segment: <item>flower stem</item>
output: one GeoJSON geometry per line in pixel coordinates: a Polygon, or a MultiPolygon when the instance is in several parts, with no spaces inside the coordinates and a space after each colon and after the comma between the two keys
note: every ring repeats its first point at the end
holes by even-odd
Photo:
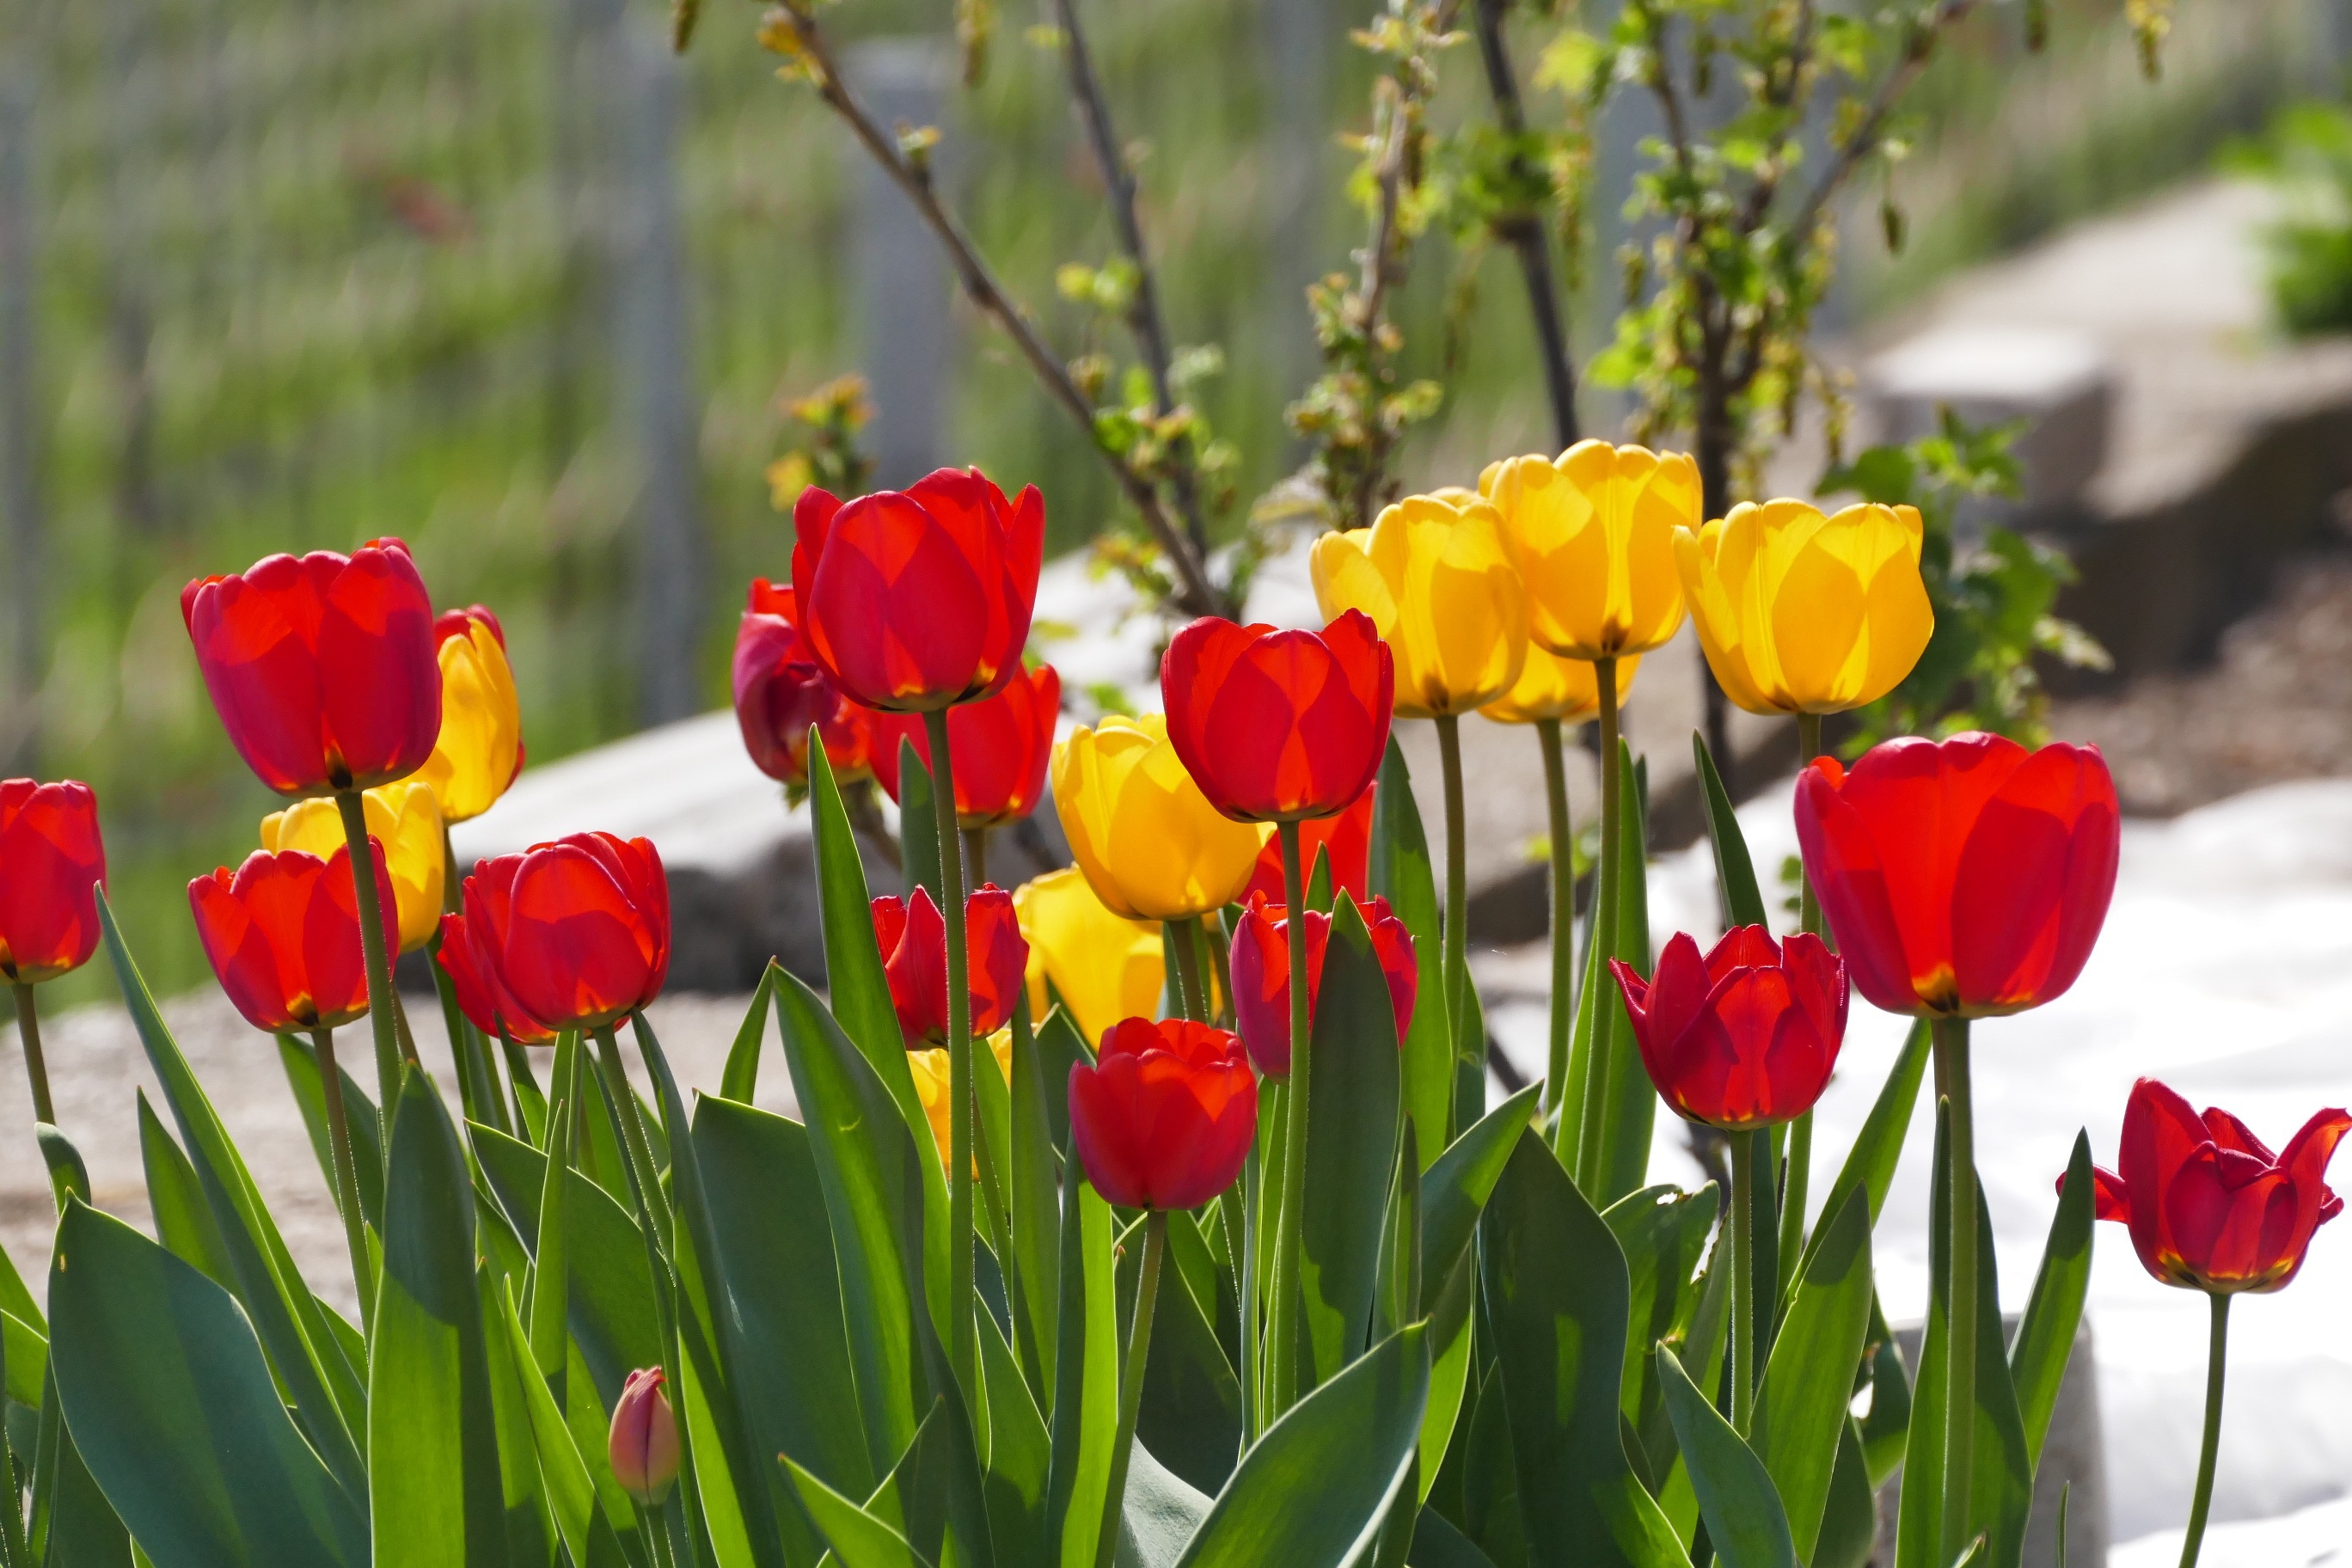
{"type": "Polygon", "coordinates": [[[1212,937],[1210,917],[1203,915],[1193,921],[1193,934],[1202,958],[1203,1020],[1221,1026],[1231,1027],[1232,993],[1229,970],[1227,932],[1221,921],[1212,937]]]}
{"type": "Polygon", "coordinates": [[[55,1126],[55,1112],[43,1054],[34,984],[22,981],[13,982],[15,1007],[37,1121],[55,1126]]]}
{"type": "Polygon", "coordinates": [[[321,1028],[312,1032],[331,1148],[336,1187],[335,1197],[342,1220],[362,1315],[363,1331],[372,1332],[374,1300],[374,1274],[365,1237],[340,1069],[335,1060],[332,1029],[321,1028]]]}
{"type": "MultiPolygon", "coordinates": [[[[1616,658],[1593,660],[1599,708],[1600,771],[1601,785],[1601,841],[1588,940],[1601,965],[1614,952],[1618,896],[1620,822],[1622,811],[1616,658]]],[[[1567,1144],[1569,1107],[1562,1107],[1560,1135],[1571,1173],[1587,1191],[1597,1190],[1601,1147],[1601,1123],[1607,1102],[1606,1059],[1602,1049],[1607,1035],[1598,1006],[1585,1048],[1573,1144],[1567,1144]]]]}
{"type": "MultiPolygon", "coordinates": [[[[388,1119],[397,1098],[403,1056],[394,1018],[394,993],[382,910],[373,870],[373,862],[362,795],[356,791],[342,791],[334,795],[344,829],[354,887],[369,991],[369,1014],[379,1079],[379,1116],[388,1119]]],[[[415,1060],[412,1044],[406,1055],[410,1063],[415,1060]]],[[[388,1130],[383,1141],[388,1153],[388,1130]]]]}
{"type": "Polygon", "coordinates": [[[623,1137],[626,1159],[644,1194],[643,1201],[647,1213],[654,1217],[665,1252],[670,1244],[670,1215],[640,1114],[637,1098],[628,1080],[612,1025],[606,1024],[595,1027],[600,1066],[623,1137]]]}
{"type": "Polygon", "coordinates": [[[582,1084],[579,1036],[567,1030],[558,1037],[551,1085],[552,1098],[548,1111],[545,1167],[537,1225],[537,1248],[530,1306],[529,1338],[536,1369],[560,1396],[566,1367],[568,1270],[564,1246],[566,1177],[573,1163],[573,1148],[578,1128],[582,1084]]]}
{"type": "Polygon", "coordinates": [[[1209,1009],[1201,962],[1200,917],[1191,916],[1172,923],[1168,942],[1175,957],[1178,1008],[1181,1016],[1191,1021],[1208,1022],[1209,1009]]]}
{"type": "Polygon", "coordinates": [[[1300,828],[1295,820],[1278,824],[1285,879],[1290,1004],[1290,1071],[1287,1081],[1282,1179],[1276,1239],[1275,1268],[1266,1352],[1270,1386],[1267,1414],[1269,1423],[1286,1411],[1297,1396],[1299,1380],[1297,1361],[1297,1318],[1312,1049],[1300,828]]]}
{"type": "Polygon", "coordinates": [[[1254,1152],[1245,1162],[1242,1177],[1221,1199],[1228,1251],[1234,1262],[1238,1289],[1241,1326],[1239,1382],[1243,1405],[1243,1433],[1241,1451],[1245,1453],[1258,1435],[1256,1373],[1258,1364],[1255,1214],[1257,1161],[1254,1152]]]}
{"type": "Polygon", "coordinates": [[[976,1334],[973,1320],[974,1228],[972,1173],[974,1115],[964,881],[947,709],[925,714],[943,885],[943,910],[947,948],[950,1114],[950,1154],[948,1172],[950,1200],[950,1366],[967,1394],[973,1387],[976,1334]]]}
{"type": "Polygon", "coordinates": [[[1096,1556],[1096,1568],[1109,1568],[1116,1556],[1123,1511],[1124,1490],[1140,1403],[1165,1249],[1168,1221],[1165,1210],[1152,1209],[1148,1217],[1135,1305],[1122,1367],[1117,1425],[1101,1529],[1096,1556]]]}
{"type": "Polygon", "coordinates": [[[2211,1293],[2208,1378],[2200,1457],[2190,1516],[2179,1568],[2196,1568],[2209,1514],[2215,1475],[2222,1415],[2226,1364],[2228,1313],[2231,1298],[2227,1293],[2211,1293]]]}
{"type": "Polygon", "coordinates": [[[968,868],[967,880],[971,888],[977,889],[987,880],[986,863],[987,830],[983,828],[963,829],[961,837],[965,863],[968,868]]]}
{"type": "Polygon", "coordinates": [[[1551,977],[1549,1051],[1539,1115],[1547,1118],[1558,1110],[1566,1087],[1570,1047],[1575,1013],[1573,921],[1574,917],[1573,833],[1566,775],[1560,721],[1548,718],[1537,721],[1536,729],[1544,763],[1549,832],[1551,977]]]}
{"type": "MultiPolygon", "coordinates": [[[[1465,808],[1458,717],[1446,713],[1434,718],[1441,754],[1446,833],[1446,876],[1444,914],[1442,935],[1444,995],[1457,1089],[1467,1070],[1482,1073],[1483,1064],[1465,1041],[1466,1007],[1466,846],[1465,808]]],[[[1468,1107],[1456,1107],[1454,1121],[1474,1121],[1468,1107]]]]}
{"type": "Polygon", "coordinates": [[[1943,1468],[1943,1557],[1956,1557],[1968,1540],[1977,1405],[1976,1377],[1978,1326],[1978,1183],[1973,1160],[1972,1107],[1969,1052],[1969,1021],[1963,1018],[1937,1018],[1933,1036],[1939,1087],[1949,1106],[1949,1298],[1945,1306],[1949,1335],[1945,1360],[1947,1372],[1943,1468]]]}
{"type": "Polygon", "coordinates": [[[1760,1383],[1757,1326],[1757,1202],[1765,1175],[1765,1145],[1771,1133],[1761,1129],[1730,1133],[1732,1152],[1731,1231],[1731,1425],[1743,1435],[1749,1431],[1760,1383]]]}

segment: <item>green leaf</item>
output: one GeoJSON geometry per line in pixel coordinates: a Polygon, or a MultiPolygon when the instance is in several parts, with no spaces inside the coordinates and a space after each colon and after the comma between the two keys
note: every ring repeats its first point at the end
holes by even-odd
{"type": "Polygon", "coordinates": [[[1179,1568],[1253,1568],[1275,1563],[1288,1568],[1337,1568],[1369,1545],[1399,1490],[1409,1484],[1428,1388],[1429,1363],[1425,1335],[1417,1325],[1391,1336],[1307,1395],[1270,1427],[1235,1469],[1179,1562],[1179,1568]]]}
{"type": "Polygon", "coordinates": [[[47,1337],[40,1330],[5,1311],[0,1310],[0,1342],[5,1342],[6,1399],[37,1412],[42,1405],[49,1361],[47,1337]]]}
{"type": "Polygon", "coordinates": [[[2067,1363],[2075,1343],[2089,1278],[2095,1224],[2094,1181],[2087,1134],[2078,1134],[2036,1281],[2010,1352],[2010,1364],[2025,1438],[2029,1468],[2037,1468],[2067,1363]]]}
{"type": "Polygon", "coordinates": [[[1308,1120],[1299,1280],[1315,1381],[1325,1381],[1361,1353],[1370,1327],[1389,1179],[1395,1157],[1402,1100],[1394,1015],[1385,978],[1361,916],[1349,900],[1333,915],[1311,1033],[1314,1071],[1307,1100],[1308,1120]]]}
{"type": "Polygon", "coordinates": [[[464,1153],[446,1109],[420,1071],[404,1071],[392,1131],[382,1268],[370,1350],[369,1489],[374,1568],[437,1568],[454,1563],[493,1565],[505,1562],[504,1499],[475,1266],[472,1194],[464,1153]]]}
{"type": "Polygon", "coordinates": [[[913,1550],[904,1536],[784,1457],[782,1460],[800,1498],[829,1542],[842,1568],[932,1568],[928,1561],[913,1550]]]}
{"type": "Polygon", "coordinates": [[[1092,1568],[1108,1487],[1116,1427],[1120,1359],[1110,1206],[1083,1178],[1065,1181],[1055,1390],[1050,1425],[1052,1439],[1047,1521],[1052,1538],[1058,1540],[1061,1568],[1092,1568]]]}
{"type": "Polygon", "coordinates": [[[1874,1296],[1870,1333],[1871,1345],[1868,1366],[1871,1393],[1868,1415],[1859,1425],[1869,1482],[1874,1491],[1886,1483],[1903,1462],[1912,1419],[1912,1384],[1900,1351],[1885,1319],[1882,1303],[1874,1296]]]}
{"type": "Polygon", "coordinates": [[[1621,1409],[1639,1431],[1653,1412],[1662,1413],[1653,1350],[1662,1341],[1673,1339],[1690,1315],[1697,1291],[1696,1271],[1718,1208],[1718,1193],[1711,1183],[1693,1194],[1667,1185],[1647,1186],[1611,1205],[1602,1215],[1626,1258],[1629,1276],[1629,1330],[1626,1339],[1625,1381],[1621,1394],[1621,1409]]]}
{"type": "Polygon", "coordinates": [[[1755,875],[1751,855],[1717,766],[1701,732],[1694,731],[1692,740],[1696,769],[1702,786],[1707,832],[1716,865],[1723,906],[1731,926],[1770,925],[1768,911],[1755,875]]]}
{"type": "Polygon", "coordinates": [[[1685,1568],[1687,1560],[1668,1521],[1633,1474],[1622,1442],[1620,1405],[1630,1289],[1624,1257],[1608,1226],[1538,1137],[1528,1131],[1518,1141],[1479,1223],[1481,1269],[1531,1562],[1538,1568],[1685,1568]]]}
{"type": "Polygon", "coordinates": [[[1444,1007],[1435,1004],[1443,994],[1440,905],[1431,856],[1402,749],[1391,735],[1376,789],[1369,853],[1368,884],[1371,893],[1385,898],[1413,940],[1420,996],[1432,1005],[1417,1005],[1403,1043],[1402,1062],[1404,1102],[1424,1164],[1433,1162],[1452,1141],[1454,1079],[1451,1042],[1444,1007]]]}
{"type": "Polygon", "coordinates": [[[1621,804],[1616,905],[1612,944],[1606,954],[1591,943],[1571,1042],[1570,1085],[1562,1105],[1562,1150],[1573,1152],[1577,1181],[1596,1205],[1605,1207],[1643,1184],[1657,1099],[1642,1064],[1621,994],[1609,974],[1605,958],[1620,959],[1643,974],[1651,972],[1646,886],[1647,816],[1643,775],[1623,742],[1620,742],[1621,804]],[[1570,1117],[1580,1117],[1574,1130],[1566,1125],[1570,1117]]]}
{"type": "MultiPolygon", "coordinates": [[[[1043,1044],[1031,1030],[1025,990],[1016,998],[1010,1070],[1011,1169],[1010,1193],[1015,1277],[1021,1282],[1013,1331],[1020,1363],[1028,1378],[1033,1397],[1042,1404],[1048,1399],[1055,1384],[1057,1310],[1060,1289],[1058,1167],[1049,1102],[1055,1098],[1042,1061],[1043,1044]]],[[[1066,1074],[1061,1094],[1066,1100],[1066,1074]]]]}
{"type": "Polygon", "coordinates": [[[1013,1355],[992,1313],[976,1313],[981,1369],[985,1384],[991,1443],[984,1482],[993,1548],[1000,1561],[1008,1563],[1044,1563],[1054,1556],[1046,1516],[1051,1458],[1051,1438],[1013,1355]]]}
{"type": "Polygon", "coordinates": [[[765,1036],[772,990],[780,966],[772,959],[763,972],[729,1054],[722,1074],[719,1097],[747,1104],[754,1100],[761,1053],[765,1036]]]}
{"type": "MultiPolygon", "coordinates": [[[[504,1280],[498,1270],[486,1264],[476,1270],[477,1309],[491,1397],[507,1545],[506,1561],[519,1568],[546,1568],[554,1562],[557,1541],[540,1473],[528,1397],[509,1352],[503,1313],[504,1280]]],[[[501,1221],[495,1216],[495,1203],[480,1205],[478,1198],[477,1216],[488,1230],[501,1221]]]]}
{"type": "Polygon", "coordinates": [[[178,1257],[195,1267],[226,1289],[235,1290],[235,1272],[192,1163],[157,1119],[142,1087],[135,1093],[146,1184],[158,1240],[178,1257]]]}
{"type": "MultiPolygon", "coordinates": [[[[341,1080],[362,1214],[369,1227],[380,1233],[383,1227],[383,1152],[380,1122],[374,1102],[339,1063],[338,1075],[341,1080]]],[[[287,1079],[301,1114],[316,1160],[331,1197],[337,1192],[332,1150],[315,1047],[286,1033],[275,1037],[287,1079]]]]}
{"type": "Polygon", "coordinates": [[[1042,1071],[1045,1105],[1055,1147],[1066,1159],[1071,1147],[1068,1116],[1068,1085],[1071,1069],[1081,1062],[1092,1064],[1095,1056],[1067,1010],[1057,1005],[1049,1011],[1035,1035],[1042,1071]]]}
{"type": "MultiPolygon", "coordinates": [[[[1927,1019],[1916,1021],[1836,1178],[1826,1191],[1820,1212],[1825,1215],[1837,1213],[1850,1194],[1860,1189],[1868,1194],[1869,1217],[1874,1226],[1891,1185],[1931,1052],[1931,1032],[1927,1019]]],[[[1801,1273],[1821,1244],[1822,1234],[1818,1227],[1799,1267],[1801,1273]]]]}
{"type": "Polygon", "coordinates": [[[576,1564],[599,1562],[595,1542],[599,1537],[608,1545],[612,1558],[620,1555],[614,1523],[606,1517],[594,1478],[533,1360],[528,1338],[511,1295],[501,1291],[499,1318],[506,1352],[524,1396],[525,1413],[534,1445],[543,1494],[559,1533],[576,1564]]]}
{"type": "Polygon", "coordinates": [[[62,1206],[68,1195],[78,1196],[87,1204],[92,1193],[86,1163],[74,1143],[57,1127],[45,1123],[36,1123],[36,1142],[48,1171],[58,1204],[62,1206]]]}
{"type": "Polygon", "coordinates": [[[1848,1426],[1848,1406],[1869,1323],[1873,1289],[1869,1215],[1865,1194],[1855,1191],[1816,1233],[1822,1238],[1797,1285],[1766,1363],[1765,1377],[1749,1437],[1778,1489],[1797,1552],[1810,1562],[1820,1531],[1842,1440],[1848,1426]]]}
{"type": "Polygon", "coordinates": [[[1442,1515],[1432,1509],[1423,1508],[1416,1520],[1409,1554],[1412,1568],[1496,1568],[1492,1559],[1442,1515]]]}
{"type": "Polygon", "coordinates": [[[76,1201],[62,1217],[49,1286],[58,1328],[52,1352],[60,1400],[79,1452],[102,1492],[161,1568],[201,1568],[265,1563],[362,1565],[369,1562],[368,1526],[358,1504],[320,1463],[287,1413],[247,1319],[228,1292],[133,1229],[76,1201]]]}
{"type": "Polygon", "coordinates": [[[929,771],[909,738],[901,737],[899,762],[899,813],[902,866],[905,877],[904,895],[910,900],[919,887],[928,891],[934,904],[943,906],[944,870],[937,827],[937,808],[929,771]]]}
{"type": "Polygon", "coordinates": [[[1877,1525],[1874,1494],[1856,1426],[1850,1418],[1841,1434],[1836,1462],[1824,1516],[1809,1568],[1867,1568],[1875,1542],[1877,1525]]]}
{"type": "Polygon", "coordinates": [[[1711,1543],[1724,1568],[1798,1568],[1799,1559],[1779,1497],[1763,1462],[1696,1388],[1669,1348],[1661,1345],[1655,1352],[1665,1404],[1695,1488],[1711,1543]]]}
{"type": "MultiPolygon", "coordinates": [[[[1232,1472],[1242,1442],[1243,1412],[1240,1384],[1209,1316],[1215,1305],[1200,1300],[1180,1267],[1162,1273],[1136,1435],[1171,1472],[1203,1493],[1213,1495],[1232,1472]]],[[[1120,1268],[1125,1295],[1132,1296],[1141,1249],[1131,1246],[1120,1268]]],[[[1189,1229],[1197,1247],[1198,1229],[1191,1215],[1181,1211],[1169,1215],[1170,1234],[1189,1229]]]]}
{"type": "Polygon", "coordinates": [[[110,1568],[131,1562],[132,1546],[123,1525],[82,1460],[66,1424],[52,1363],[38,1404],[35,1440],[29,1450],[19,1449],[19,1461],[30,1464],[33,1474],[32,1508],[27,1531],[28,1552],[36,1563],[110,1568]]]}
{"type": "Polygon", "coordinates": [[[1433,1358],[1431,1389],[1419,1452],[1419,1473],[1423,1489],[1433,1483],[1453,1438],[1470,1375],[1471,1321],[1476,1270],[1471,1249],[1481,1212],[1538,1103],[1540,1086],[1532,1085],[1509,1098],[1463,1134],[1424,1173],[1421,1182],[1421,1310],[1426,1315],[1433,1358]]]}

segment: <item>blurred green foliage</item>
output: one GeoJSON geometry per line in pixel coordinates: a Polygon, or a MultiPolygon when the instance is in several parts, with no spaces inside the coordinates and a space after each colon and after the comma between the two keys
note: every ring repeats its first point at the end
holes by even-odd
{"type": "Polygon", "coordinates": [[[2263,231],[2270,291],[2280,325],[2291,335],[2303,336],[2352,331],[2352,105],[2315,101],[2294,104],[2281,111],[2263,137],[2231,149],[2224,166],[2266,179],[2280,188],[2286,211],[2263,231]]]}

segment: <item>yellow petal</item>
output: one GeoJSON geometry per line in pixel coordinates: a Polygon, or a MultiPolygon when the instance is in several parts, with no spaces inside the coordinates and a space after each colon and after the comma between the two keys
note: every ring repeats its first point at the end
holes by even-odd
{"type": "Polygon", "coordinates": [[[1395,676],[1396,712],[1403,717],[1433,717],[1465,713],[1507,692],[1517,677],[1527,646],[1524,591],[1501,536],[1500,519],[1487,502],[1467,490],[1451,487],[1431,494],[1409,497],[1384,509],[1370,530],[1327,535],[1317,542],[1311,563],[1320,605],[1328,620],[1349,607],[1366,612],[1391,649],[1395,676]]]}
{"type": "Polygon", "coordinates": [[[1246,885],[1269,827],[1226,819],[1209,804],[1167,740],[1163,718],[1154,714],[1141,719],[1113,717],[1077,730],[1057,748],[1053,768],[1055,805],[1079,869],[1110,912],[1130,919],[1171,920],[1203,913],[1234,900],[1246,885]]]}
{"type": "MultiPolygon", "coordinates": [[[[1496,722],[1522,724],[1555,719],[1571,728],[1598,717],[1599,691],[1594,663],[1564,658],[1530,647],[1519,679],[1507,694],[1479,710],[1482,715],[1496,722]]],[[[1629,696],[1642,657],[1631,654],[1617,661],[1617,688],[1621,704],[1629,696]]]]}
{"type": "Polygon", "coordinates": [[[1029,952],[1026,977],[1032,1017],[1042,1022],[1049,1003],[1048,981],[1089,1043],[1097,1043],[1108,1029],[1129,1016],[1154,1016],[1164,983],[1163,946],[1158,923],[1126,920],[1106,908],[1081,871],[1075,868],[1047,873],[1014,890],[1013,904],[1029,952]]]}
{"type": "Polygon", "coordinates": [[[414,777],[433,785],[446,822],[462,822],[484,813],[503,795],[516,774],[520,748],[519,699],[505,649],[485,624],[472,620],[466,634],[443,638],[437,650],[443,682],[443,720],[434,752],[414,777]]]}
{"type": "Polygon", "coordinates": [[[1697,527],[1700,508],[1696,466],[1687,457],[1589,439],[1551,460],[1535,455],[1507,459],[1481,475],[1481,487],[1500,514],[1502,534],[1525,582],[1532,640],[1549,652],[1592,660],[1642,652],[1663,645],[1681,625],[1685,589],[1675,562],[1674,531],[1678,526],[1697,527]]]}
{"type": "MultiPolygon", "coordinates": [[[[436,931],[443,909],[446,864],[443,823],[432,786],[413,778],[365,791],[362,798],[369,833],[383,847],[396,904],[399,952],[405,952],[424,947],[436,931]]],[[[331,797],[310,797],[264,819],[260,833],[262,847],[272,852],[296,850],[328,858],[347,844],[340,812],[331,797]]]]}

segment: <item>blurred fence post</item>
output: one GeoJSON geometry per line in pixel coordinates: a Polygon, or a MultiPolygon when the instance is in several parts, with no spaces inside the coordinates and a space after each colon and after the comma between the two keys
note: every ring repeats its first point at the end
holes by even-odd
{"type": "Polygon", "coordinates": [[[39,239],[37,227],[34,136],[38,78],[31,68],[13,64],[0,68],[0,509],[5,509],[5,533],[0,533],[0,773],[30,773],[37,751],[43,629],[40,613],[44,564],[39,416],[37,403],[36,341],[39,239]]]}
{"type": "MultiPolygon", "coordinates": [[[[935,237],[906,195],[862,149],[844,142],[856,164],[852,248],[860,353],[875,412],[870,438],[878,488],[902,487],[940,466],[945,446],[946,396],[953,380],[950,361],[950,276],[935,237]]],[[[870,39],[845,51],[842,74],[880,124],[918,128],[939,124],[955,68],[953,48],[943,37],[870,39]]]]}

